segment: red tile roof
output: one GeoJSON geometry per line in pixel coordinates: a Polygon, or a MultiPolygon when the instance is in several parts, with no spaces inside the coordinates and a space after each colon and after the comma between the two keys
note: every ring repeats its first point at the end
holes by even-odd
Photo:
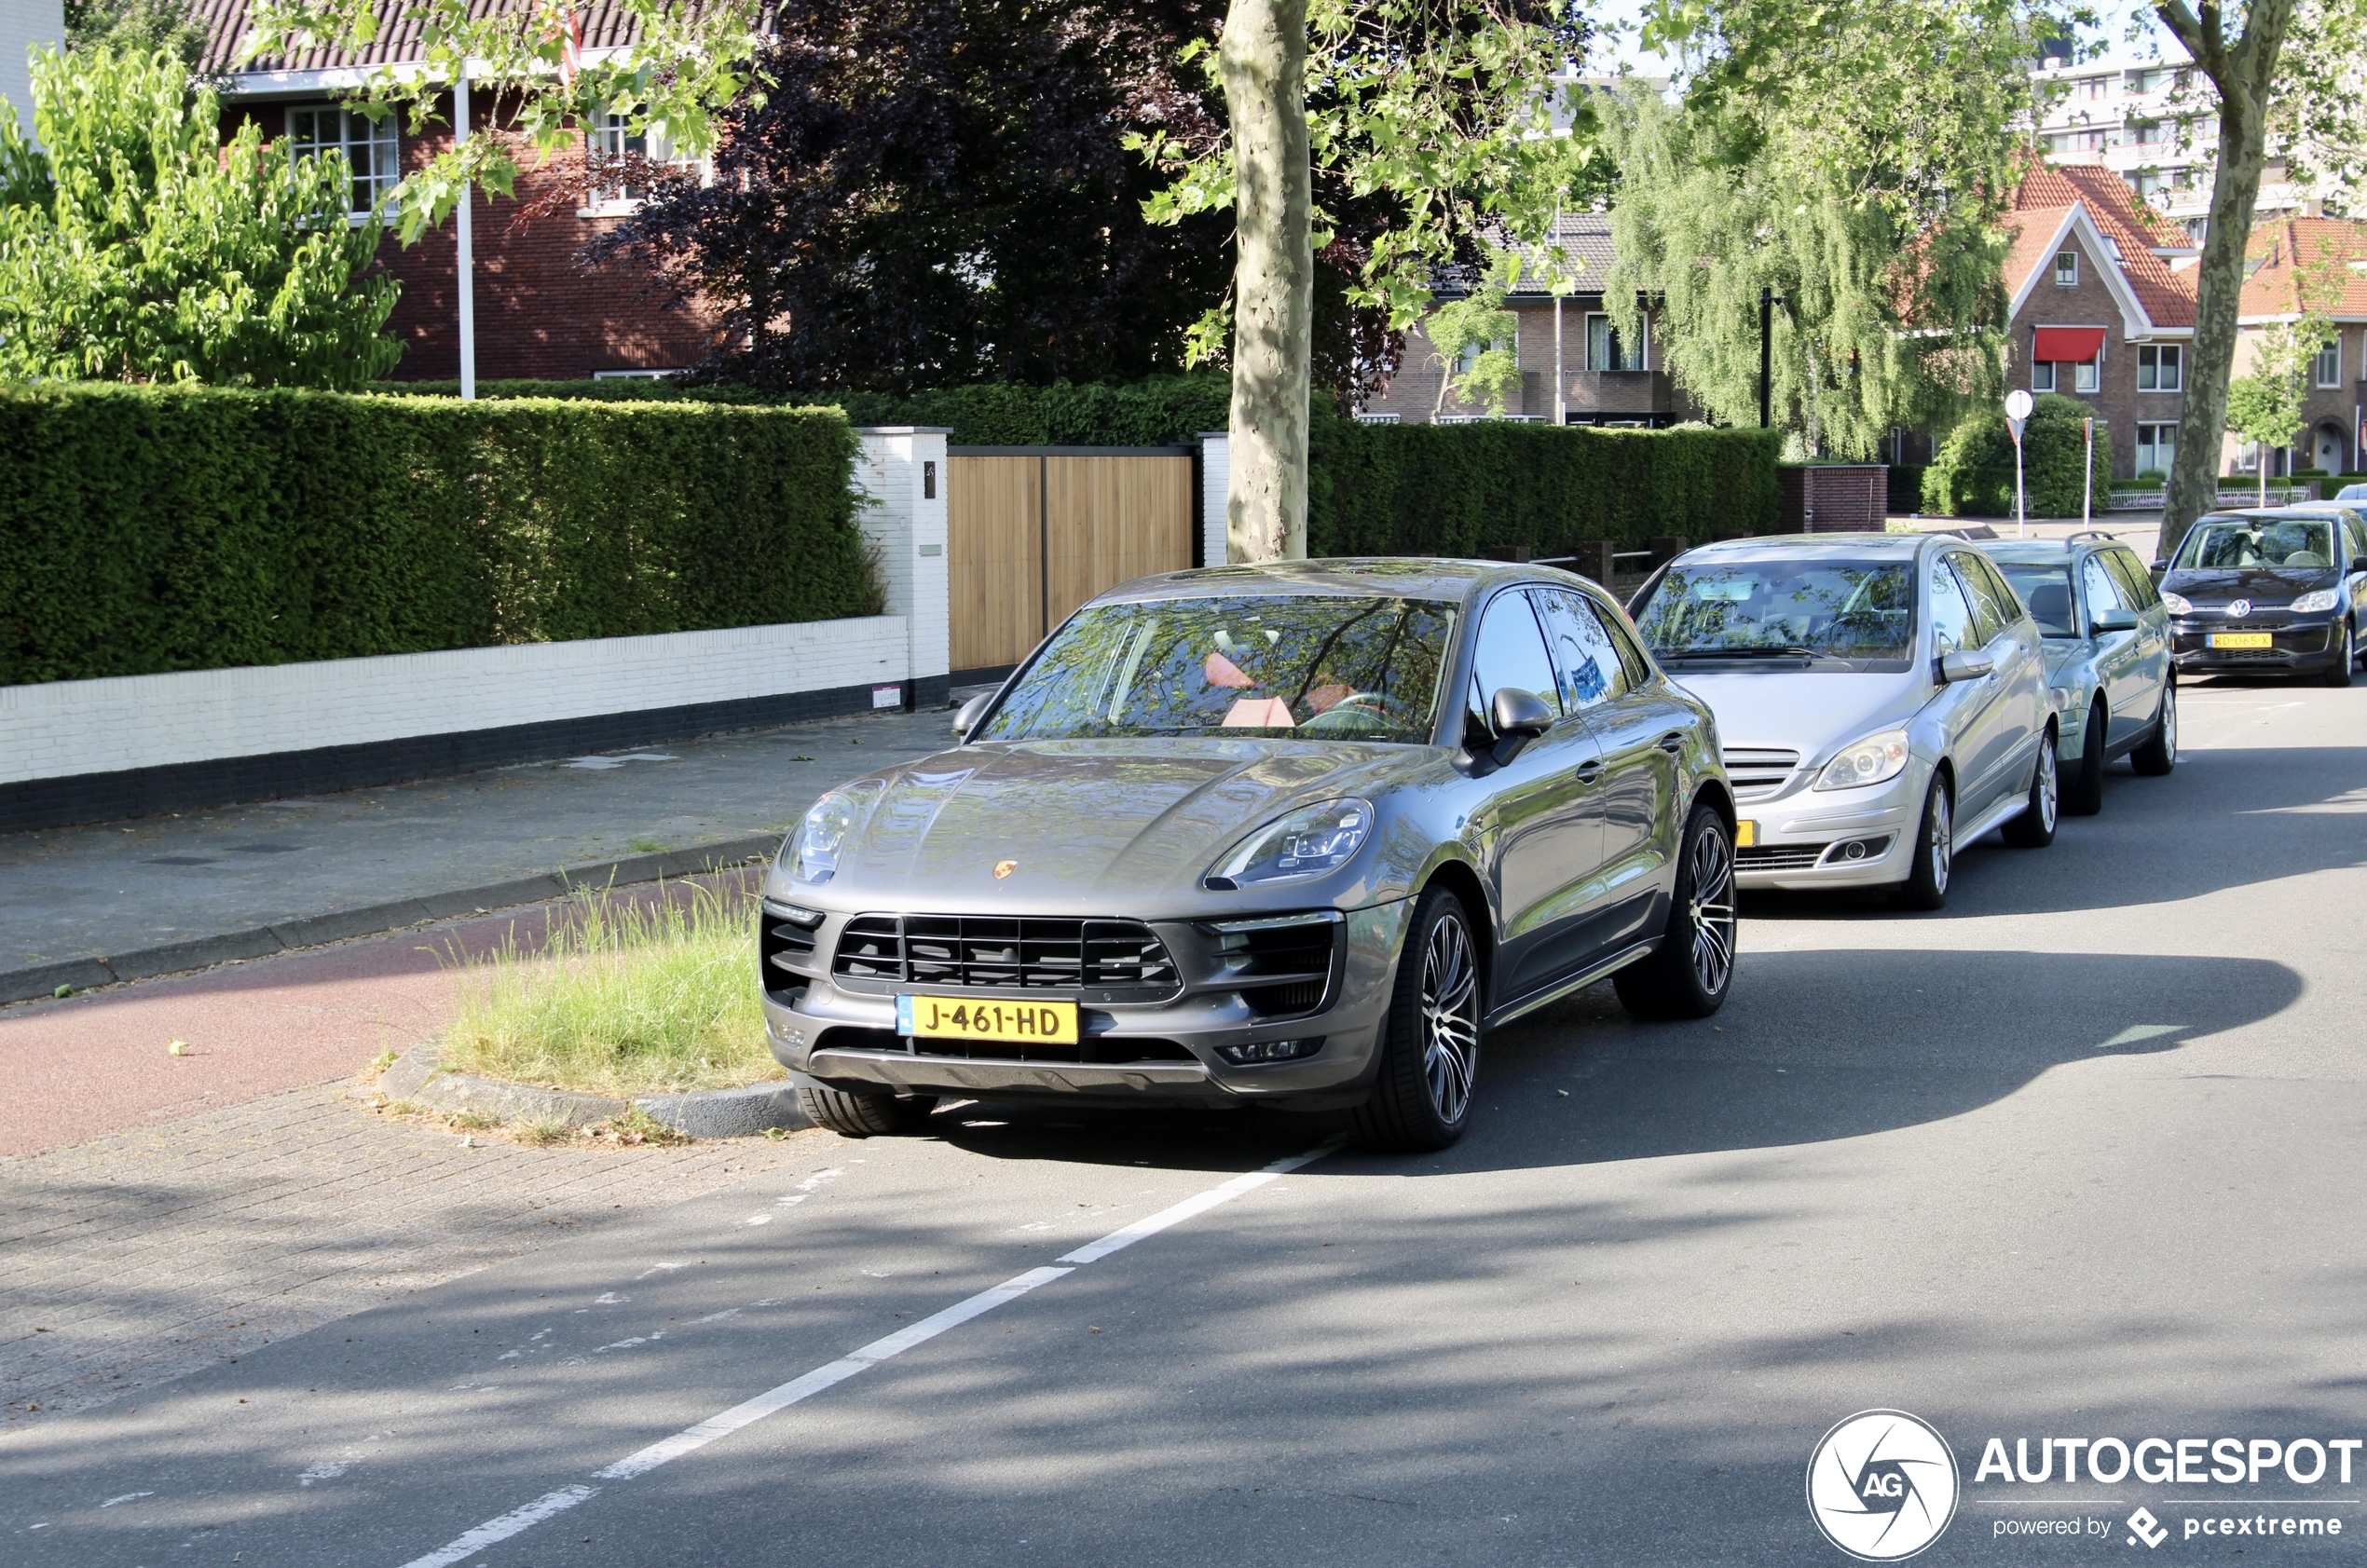
{"type": "Polygon", "coordinates": [[[2255,226],[2247,252],[2258,264],[2249,274],[2240,298],[2239,319],[2291,315],[2304,307],[2304,285],[2307,285],[2306,307],[2341,318],[2367,318],[2367,223],[2333,219],[2298,217],[2278,219],[2255,226]]]}
{"type": "MultiPolygon", "coordinates": [[[[378,24],[378,37],[362,51],[322,47],[301,50],[286,58],[266,58],[242,66],[239,56],[249,34],[249,0],[196,0],[192,11],[206,25],[208,39],[198,68],[212,75],[247,71],[299,71],[375,65],[414,60],[421,53],[419,23],[404,0],[374,0],[373,10],[378,24]]],[[[613,0],[584,0],[576,7],[582,29],[582,47],[588,50],[623,47],[634,42],[638,29],[630,12],[613,0]]],[[[470,16],[512,15],[530,19],[540,0],[469,0],[470,16]]],[[[759,31],[771,30],[773,8],[767,4],[759,24],[759,31]]]]}
{"type": "Polygon", "coordinates": [[[2186,236],[2140,199],[2123,179],[2098,165],[2053,165],[2033,159],[2026,168],[2004,222],[2016,239],[2007,260],[2004,281],[2009,295],[2018,294],[2034,268],[2045,265],[2049,243],[2068,207],[2080,204],[2101,234],[2119,245],[2121,273],[2155,327],[2192,327],[2194,320],[2193,274],[2175,274],[2152,248],[2184,245],[2186,236]]]}

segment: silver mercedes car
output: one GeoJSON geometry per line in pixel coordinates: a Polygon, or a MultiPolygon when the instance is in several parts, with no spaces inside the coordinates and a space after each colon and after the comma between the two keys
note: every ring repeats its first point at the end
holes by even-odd
{"type": "Polygon", "coordinates": [[[1099,595],[1061,624],[998,691],[960,710],[953,749],[856,780],[816,802],[765,878],[758,954],[770,1042],[817,1123],[854,1137],[915,1126],[943,1097],[1347,1111],[1368,1146],[1441,1149],[1467,1127],[1484,1032],[1609,975],[1629,1009],[1650,1017],[1706,1016],[1723,1003],[1734,973],[1733,810],[1709,709],[1664,677],[1615,603],[1590,582],[1546,568],[1465,562],[1354,559],[1216,568],[1140,579],[1099,595]]]}
{"type": "Polygon", "coordinates": [[[1717,712],[1741,816],[1737,882],[1744,888],[1823,889],[1887,886],[1904,907],[1935,910],[1946,903],[1956,847],[2002,825],[2008,843],[2039,848],[2052,841],[2059,805],[2056,728],[2039,632],[2018,597],[1982,552],[1952,536],[1840,535],[1766,537],[1717,543],[1678,555],[1640,589],[1633,602],[1636,624],[1658,660],[1717,712]]]}

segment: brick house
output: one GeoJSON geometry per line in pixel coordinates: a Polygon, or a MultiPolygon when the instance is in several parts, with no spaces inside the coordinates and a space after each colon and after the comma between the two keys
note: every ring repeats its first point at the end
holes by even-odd
{"type": "MultiPolygon", "coordinates": [[[[704,357],[715,330],[693,307],[667,304],[664,282],[642,269],[615,265],[592,269],[581,258],[585,242],[616,224],[636,205],[630,191],[584,191],[581,153],[543,163],[524,138],[513,139],[520,171],[514,199],[472,192],[476,364],[480,380],[518,377],[572,379],[680,369],[704,357]]],[[[341,148],[355,170],[354,210],[365,211],[403,177],[451,144],[450,117],[417,135],[395,115],[375,124],[348,105],[371,67],[419,57],[417,26],[396,15],[377,43],[357,56],[328,48],[239,65],[239,56],[249,32],[247,0],[198,0],[209,39],[199,69],[219,83],[227,133],[248,119],[292,151],[341,148]]],[[[455,223],[449,218],[405,250],[390,230],[378,260],[404,286],[387,330],[407,345],[393,375],[400,379],[453,379],[459,371],[455,223]]],[[[597,2],[581,10],[586,55],[628,44],[623,13],[597,2]]],[[[470,120],[477,134],[501,135],[498,91],[481,88],[471,94],[470,120]]],[[[621,125],[594,130],[609,154],[627,150],[621,125]]]]}
{"type": "MultiPolygon", "coordinates": [[[[1697,416],[1661,364],[1648,311],[1642,343],[1626,345],[1612,325],[1600,286],[1588,290],[1582,283],[1606,273],[1613,261],[1608,215],[1587,212],[1562,214],[1557,232],[1560,246],[1574,265],[1570,280],[1580,285],[1558,301],[1559,361],[1564,421],[1572,424],[1665,427],[1697,416]]],[[[1520,367],[1520,390],[1508,401],[1508,416],[1531,422],[1554,420],[1557,304],[1547,284],[1550,265],[1542,247],[1530,249],[1519,286],[1506,299],[1520,326],[1513,345],[1520,367]]],[[[1418,323],[1407,333],[1401,367],[1380,394],[1367,401],[1363,416],[1415,423],[1485,416],[1485,405],[1449,395],[1442,407],[1438,397],[1447,371],[1418,323]]]]}
{"type": "Polygon", "coordinates": [[[2194,254],[2184,234],[2155,215],[2116,173],[2101,166],[2032,164],[2026,171],[2004,221],[2012,241],[2003,277],[2009,302],[2007,384],[2037,393],[2057,392],[2087,402],[2109,427],[2114,477],[2168,471],[2174,455],[2194,324],[2192,273],[2175,267],[2194,254]]]}
{"type": "MultiPolygon", "coordinates": [[[[2300,315],[2305,289],[2309,307],[2333,319],[2335,334],[2314,361],[2305,379],[2302,411],[2306,424],[2295,446],[2271,455],[2271,474],[2288,474],[2299,468],[2318,468],[2333,473],[2366,471],[2367,413],[2361,411],[2367,396],[2367,223],[2292,216],[2260,225],[2251,237],[2249,271],[2239,305],[2239,334],[2233,374],[2249,375],[2263,328],[2300,315]]],[[[2256,474],[2259,454],[2232,435],[2226,437],[2224,472],[2256,474]]]]}

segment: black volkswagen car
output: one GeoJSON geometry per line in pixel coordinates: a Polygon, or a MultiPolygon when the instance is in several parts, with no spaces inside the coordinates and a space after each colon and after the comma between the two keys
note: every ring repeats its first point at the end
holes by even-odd
{"type": "Polygon", "coordinates": [[[2216,512],[2196,522],[2161,576],[2161,597],[2171,614],[2176,669],[2182,675],[2243,673],[2319,675],[2332,686],[2350,686],[2360,647],[2360,597],[2367,592],[2367,540],[2359,513],[2351,508],[2321,505],[2216,512]]]}

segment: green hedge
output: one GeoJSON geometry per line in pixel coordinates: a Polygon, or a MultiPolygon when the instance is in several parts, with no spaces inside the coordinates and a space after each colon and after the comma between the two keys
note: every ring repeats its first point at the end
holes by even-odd
{"type": "Polygon", "coordinates": [[[1750,429],[1608,429],[1492,421],[1456,425],[1366,425],[1320,415],[1313,423],[1308,546],[1313,555],[1379,554],[1475,555],[1491,547],[1527,545],[1539,556],[1564,554],[1580,540],[1608,539],[1620,549],[1640,549],[1653,537],[1676,536],[1703,543],[1721,533],[1772,533],[1780,522],[1781,497],[1776,470],[1782,433],[1750,429]]]}
{"type": "Polygon", "coordinates": [[[1894,465],[1888,469],[1886,505],[1891,513],[1915,513],[1922,510],[1926,465],[1894,465]]]}
{"type": "MultiPolygon", "coordinates": [[[[2010,517],[2014,511],[2015,457],[2012,438],[2003,412],[1991,410],[1963,420],[1947,437],[1923,478],[1923,512],[1946,516],[2010,517]]],[[[2070,397],[2048,393],[2038,397],[2024,432],[2024,494],[2026,513],[2032,517],[2076,517],[2083,504],[2084,420],[2091,415],[2090,406],[2070,397]]],[[[2108,422],[2097,420],[2093,478],[2097,496],[2108,493],[2111,466],[2108,422]]]]}
{"type": "MultiPolygon", "coordinates": [[[[1040,388],[996,382],[898,396],[876,393],[777,393],[733,386],[678,387],[662,379],[480,382],[479,399],[554,398],[607,402],[720,402],[740,405],[839,407],[855,426],[910,425],[950,427],[952,444],[1128,446],[1170,444],[1225,428],[1229,415],[1230,379],[1220,372],[1151,377],[1132,384],[1057,385],[1040,388]]],[[[457,398],[457,382],[382,383],[376,390],[457,398]]]]}
{"type": "Polygon", "coordinates": [[[835,412],[698,406],[595,406],[550,400],[483,402],[308,392],[75,386],[0,389],[0,678],[1,685],[794,621],[876,613],[881,596],[848,486],[859,443],[835,412]]]}

